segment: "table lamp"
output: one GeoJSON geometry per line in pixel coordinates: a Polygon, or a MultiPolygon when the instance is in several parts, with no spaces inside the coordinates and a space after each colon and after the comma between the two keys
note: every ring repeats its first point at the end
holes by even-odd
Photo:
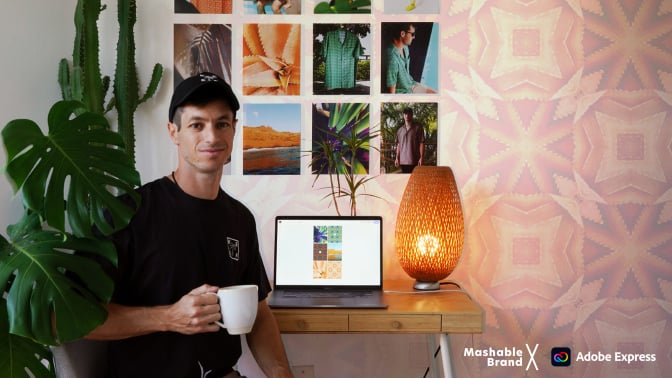
{"type": "Polygon", "coordinates": [[[451,167],[431,166],[418,166],[412,171],[401,201],[396,221],[395,236],[396,254],[402,268],[410,276],[416,279],[414,288],[420,290],[439,290],[439,281],[445,278],[454,270],[461,256],[464,239],[464,221],[458,189],[451,167]]]}

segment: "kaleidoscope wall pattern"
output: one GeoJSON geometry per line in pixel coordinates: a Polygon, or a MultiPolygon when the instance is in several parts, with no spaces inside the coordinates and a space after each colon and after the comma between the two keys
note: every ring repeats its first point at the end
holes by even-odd
{"type": "MultiPolygon", "coordinates": [[[[460,282],[486,312],[482,335],[450,335],[456,377],[526,376],[531,377],[665,377],[672,369],[672,139],[672,0],[454,0],[441,2],[440,15],[401,15],[417,22],[438,22],[441,36],[439,105],[438,164],[453,167],[464,205],[466,232],[465,252],[452,278],[460,282]],[[535,356],[539,369],[489,367],[486,360],[462,356],[464,348],[521,347],[540,344],[535,356]],[[574,362],[570,367],[551,367],[550,348],[564,346],[583,352],[656,354],[656,362],[603,364],[574,362]]],[[[332,335],[291,336],[285,339],[292,362],[314,364],[319,377],[356,377],[364,370],[373,377],[422,376],[426,362],[413,360],[415,352],[427,347],[421,342],[392,337],[342,338],[332,335]],[[310,352],[327,346],[330,358],[325,360],[310,352]]],[[[333,213],[312,185],[312,177],[294,179],[259,177],[229,184],[230,190],[257,211],[261,229],[271,227],[274,214],[304,212],[333,213]]],[[[385,278],[407,278],[395,258],[393,236],[394,220],[406,180],[405,175],[381,174],[367,184],[367,191],[384,199],[359,201],[361,214],[379,214],[385,219],[385,278]]],[[[400,100],[372,92],[372,114],[375,119],[377,103],[400,100]]],[[[390,20],[375,0],[371,12],[383,21],[390,20]]],[[[419,96],[410,101],[437,101],[437,97],[419,96]]],[[[272,245],[272,235],[262,235],[262,245],[272,245]]],[[[372,81],[381,73],[372,68],[372,81]]],[[[363,22],[354,17],[347,22],[363,22]]]]}
{"type": "MultiPolygon", "coordinates": [[[[486,311],[486,330],[480,339],[452,337],[457,352],[476,341],[478,347],[541,344],[538,360],[547,367],[551,346],[569,346],[578,351],[656,353],[656,363],[575,364],[567,370],[526,371],[527,376],[664,376],[671,368],[672,323],[672,64],[672,1],[500,1],[453,1],[442,25],[448,27],[449,91],[448,117],[454,132],[444,138],[445,151],[461,151],[458,157],[449,159],[460,179],[468,226],[468,245],[458,275],[486,311]]],[[[499,377],[504,372],[463,358],[457,376],[499,377]]]]}

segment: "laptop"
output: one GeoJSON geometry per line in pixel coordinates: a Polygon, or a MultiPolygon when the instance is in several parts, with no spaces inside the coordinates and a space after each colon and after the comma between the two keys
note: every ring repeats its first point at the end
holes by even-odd
{"type": "Polygon", "coordinates": [[[275,308],[387,308],[382,298],[382,218],[378,216],[275,216],[274,288],[268,301],[270,307],[275,308]]]}

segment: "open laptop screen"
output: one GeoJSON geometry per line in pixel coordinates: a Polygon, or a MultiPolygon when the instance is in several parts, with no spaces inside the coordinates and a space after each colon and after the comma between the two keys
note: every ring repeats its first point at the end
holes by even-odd
{"type": "Polygon", "coordinates": [[[275,248],[275,273],[274,280],[276,288],[343,287],[380,287],[382,283],[382,217],[374,216],[345,217],[339,216],[277,216],[276,221],[275,248]]]}

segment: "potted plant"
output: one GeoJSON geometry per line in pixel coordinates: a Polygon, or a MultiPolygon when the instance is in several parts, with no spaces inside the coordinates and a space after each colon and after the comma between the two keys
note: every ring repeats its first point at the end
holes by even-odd
{"type": "Polygon", "coordinates": [[[48,132],[45,136],[36,123],[25,118],[10,121],[2,131],[2,139],[8,155],[6,173],[23,199],[24,216],[7,229],[8,240],[0,234],[0,376],[20,376],[29,371],[34,377],[55,376],[50,346],[79,339],[104,322],[107,315],[101,303],[109,301],[114,284],[92,257],[117,261],[114,245],[104,237],[123,227],[130,221],[135,209],[121,202],[116,196],[126,193],[138,200],[134,190],[140,183],[133,156],[133,114],[138,105],[154,94],[161,77],[162,67],[157,64],[145,95],[138,96],[133,33],[136,7],[134,0],[118,0],[119,37],[113,97],[104,105],[110,82],[109,78],[100,76],[97,18],[105,8],[98,0],[78,0],[75,11],[76,31],[72,67],[64,59],[59,65],[59,79],[64,99],[55,103],[48,112],[48,132]],[[104,114],[111,109],[117,109],[118,129],[114,131],[104,114]]]}
{"type": "Polygon", "coordinates": [[[313,139],[313,147],[310,164],[311,170],[315,175],[314,186],[322,174],[328,175],[329,185],[329,192],[324,198],[330,198],[335,207],[337,214],[342,216],[338,200],[346,197],[350,204],[350,215],[357,215],[357,196],[362,195],[380,198],[375,195],[361,192],[364,188],[365,184],[374,177],[367,176],[369,165],[369,149],[378,149],[371,145],[371,141],[379,136],[379,131],[370,129],[369,105],[364,103],[334,103],[313,106],[315,124],[313,139]]]}

